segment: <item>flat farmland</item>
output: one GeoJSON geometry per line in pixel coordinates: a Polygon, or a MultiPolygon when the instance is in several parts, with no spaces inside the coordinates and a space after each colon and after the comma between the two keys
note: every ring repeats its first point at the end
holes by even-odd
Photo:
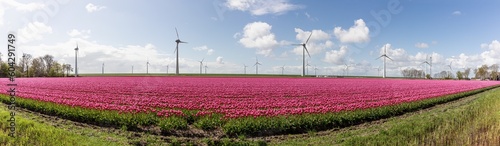
{"type": "MultiPolygon", "coordinates": [[[[210,136],[220,137],[251,136],[261,136],[281,134],[299,133],[343,127],[402,114],[471,95],[498,86],[499,82],[477,81],[430,80],[380,79],[296,78],[243,77],[81,77],[77,78],[18,78],[16,92],[18,106],[35,111],[68,119],[102,126],[122,128],[133,130],[148,131],[145,127],[158,127],[157,134],[189,137],[210,136]],[[204,132],[192,133],[198,129],[204,132]]],[[[8,102],[8,97],[2,96],[3,102],[8,102]]],[[[6,83],[2,83],[1,87],[6,88],[6,83]]]]}

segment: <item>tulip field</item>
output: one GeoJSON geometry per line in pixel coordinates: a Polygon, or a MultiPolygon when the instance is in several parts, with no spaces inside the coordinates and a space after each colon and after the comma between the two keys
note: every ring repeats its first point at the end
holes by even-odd
{"type": "MultiPolygon", "coordinates": [[[[324,126],[320,129],[357,123],[398,114],[448,101],[478,92],[483,89],[499,86],[499,82],[477,81],[380,79],[350,79],[316,78],[225,77],[81,77],[77,78],[16,78],[17,86],[18,105],[23,107],[76,120],[94,123],[105,123],[116,126],[158,125],[164,130],[186,129],[191,124],[201,129],[206,130],[221,128],[227,134],[236,134],[240,133],[251,134],[261,133],[266,130],[270,133],[297,132],[324,126]]],[[[4,80],[0,88],[7,88],[4,80]]]]}

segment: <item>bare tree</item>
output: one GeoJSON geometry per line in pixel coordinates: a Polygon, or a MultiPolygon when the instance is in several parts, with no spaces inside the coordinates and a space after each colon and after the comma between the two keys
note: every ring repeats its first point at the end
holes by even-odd
{"type": "Polygon", "coordinates": [[[466,68],[463,73],[464,78],[463,76],[464,79],[469,79],[469,75],[470,75],[471,68],[466,68]]]}
{"type": "Polygon", "coordinates": [[[45,68],[46,66],[45,70],[47,75],[50,73],[50,69],[52,68],[54,61],[54,57],[52,55],[46,54],[48,55],[43,56],[43,60],[45,64],[45,68]]]}
{"type": "Polygon", "coordinates": [[[499,66],[498,64],[494,64],[489,67],[490,71],[490,79],[494,80],[498,80],[499,76],[498,69],[499,71],[499,66]]]}

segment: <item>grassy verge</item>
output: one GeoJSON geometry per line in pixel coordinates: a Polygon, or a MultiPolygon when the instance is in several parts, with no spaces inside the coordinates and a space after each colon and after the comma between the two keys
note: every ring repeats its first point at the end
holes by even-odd
{"type": "Polygon", "coordinates": [[[500,87],[482,94],[475,95],[472,100],[458,101],[456,103],[446,104],[441,107],[434,108],[428,111],[404,117],[398,117],[392,118],[381,124],[375,124],[367,126],[361,126],[356,129],[335,131],[326,135],[318,136],[309,136],[305,138],[296,138],[283,141],[274,141],[270,145],[500,145],[500,111],[500,87]]]}
{"type": "Polygon", "coordinates": [[[127,143],[122,143],[118,141],[114,141],[103,137],[99,137],[85,136],[77,134],[61,129],[56,128],[48,125],[35,122],[31,120],[26,119],[21,116],[17,115],[15,116],[16,124],[16,133],[15,137],[11,137],[8,135],[9,131],[8,127],[10,123],[6,122],[10,117],[10,113],[5,106],[0,106],[0,145],[7,146],[30,145],[86,145],[90,146],[99,145],[105,146],[110,145],[127,145],[127,143]]]}

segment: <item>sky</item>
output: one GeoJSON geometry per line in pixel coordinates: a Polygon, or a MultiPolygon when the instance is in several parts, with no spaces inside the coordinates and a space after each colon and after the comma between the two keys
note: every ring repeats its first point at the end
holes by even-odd
{"type": "MultiPolygon", "coordinates": [[[[74,65],[76,43],[79,47],[79,73],[101,73],[101,67],[104,62],[105,73],[128,73],[132,72],[137,73],[146,73],[146,65],[149,61],[149,73],[175,73],[175,65],[176,27],[181,41],[189,42],[179,45],[179,63],[180,73],[199,73],[201,59],[208,73],[220,73],[255,74],[256,58],[260,64],[258,68],[259,74],[281,74],[284,65],[283,74],[302,74],[302,47],[293,44],[304,43],[312,31],[312,35],[307,45],[310,57],[306,54],[309,75],[341,75],[382,76],[383,60],[377,58],[385,53],[393,60],[386,60],[387,76],[401,76],[400,70],[410,68],[429,70],[422,62],[432,56],[432,73],[451,70],[447,65],[451,64],[453,72],[466,68],[475,68],[484,64],[491,65],[500,62],[500,16],[500,1],[489,0],[471,1],[441,0],[379,0],[375,1],[353,0],[332,0],[310,1],[288,0],[161,0],[139,1],[125,0],[121,1],[53,0],[0,0],[0,34],[6,36],[8,32],[15,32],[18,37],[17,42],[18,54],[27,53],[37,57],[47,54],[53,55],[57,62],[74,65]]],[[[6,54],[8,49],[1,49],[0,53],[6,54]]],[[[1,60],[6,61],[7,56],[3,55],[1,60]]],[[[6,41],[2,41],[0,45],[6,46],[6,41]]]]}

